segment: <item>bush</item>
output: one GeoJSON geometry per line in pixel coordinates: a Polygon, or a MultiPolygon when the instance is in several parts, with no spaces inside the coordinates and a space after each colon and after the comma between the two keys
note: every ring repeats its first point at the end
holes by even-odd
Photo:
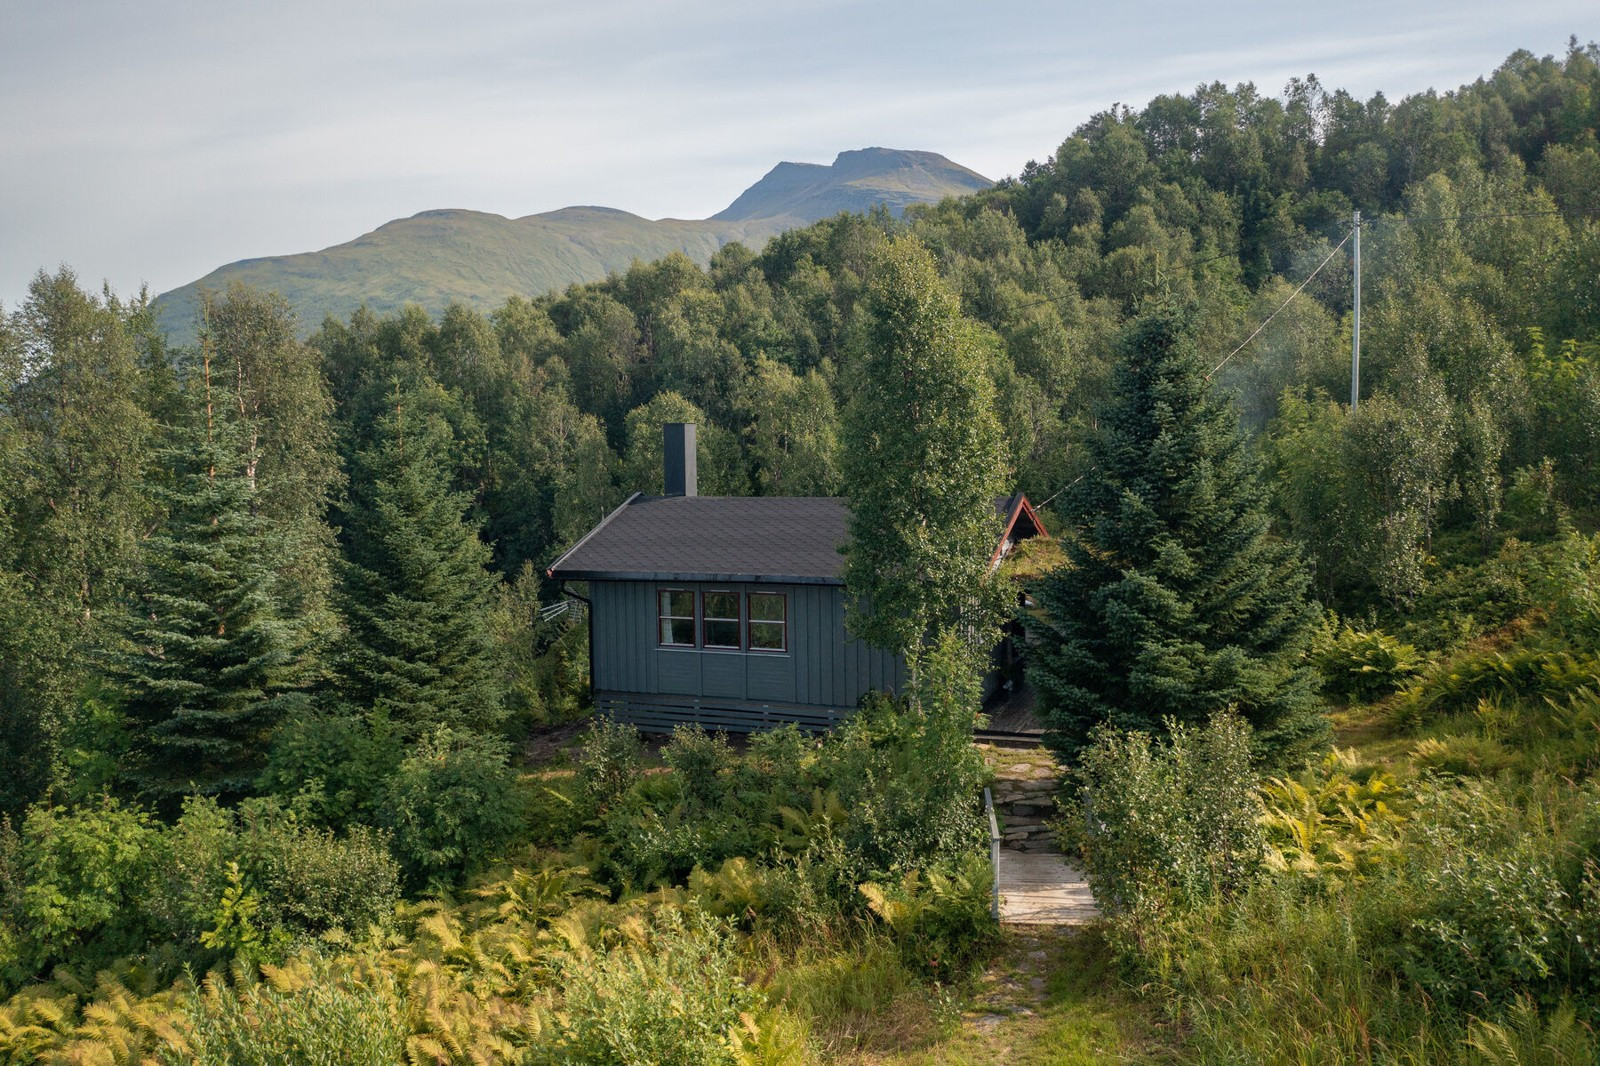
{"type": "Polygon", "coordinates": [[[924,655],[919,691],[910,699],[895,700],[877,693],[865,697],[858,712],[823,744],[817,774],[836,791],[849,816],[840,836],[866,871],[910,870],[941,864],[981,847],[985,831],[979,794],[988,769],[970,739],[981,700],[978,671],[960,640],[950,636],[924,655]]]}
{"type": "Polygon", "coordinates": [[[257,802],[242,807],[239,846],[240,863],[262,900],[261,915],[267,927],[279,927],[299,936],[316,936],[338,928],[354,935],[364,934],[370,926],[386,924],[400,896],[398,868],[383,834],[364,826],[355,826],[340,838],[331,831],[303,825],[291,814],[274,804],[257,802]]]}
{"type": "Polygon", "coordinates": [[[1222,714],[1200,729],[1170,721],[1167,741],[1157,742],[1143,732],[1119,732],[1105,725],[1096,731],[1075,772],[1090,827],[1085,846],[1086,871],[1098,903],[1114,912],[1132,912],[1141,905],[1169,898],[1180,903],[1194,903],[1242,887],[1262,869],[1264,851],[1256,777],[1251,767],[1249,727],[1234,715],[1222,714]]]}
{"type": "Polygon", "coordinates": [[[4,975],[12,981],[63,962],[93,966],[143,946],[147,935],[146,899],[161,856],[160,828],[147,813],[106,798],[96,805],[74,808],[36,806],[27,813],[19,839],[11,846],[14,883],[11,887],[17,973],[4,975]]]}
{"type": "Polygon", "coordinates": [[[661,910],[646,942],[619,945],[589,957],[567,956],[558,963],[559,982],[565,993],[565,1022],[546,1051],[545,1061],[600,1066],[648,1062],[657,1066],[734,1066],[738,1061],[731,1036],[742,1028],[741,1019],[759,1005],[759,995],[742,981],[739,958],[723,924],[697,911],[661,910]]]}
{"type": "Polygon", "coordinates": [[[1400,969],[1436,999],[1466,1011],[1483,1002],[1508,1003],[1517,994],[1542,989],[1565,966],[1569,950],[1570,896],[1559,880],[1558,845],[1534,814],[1532,825],[1511,797],[1494,785],[1477,782],[1425,791],[1420,797],[1406,847],[1407,880],[1423,902],[1402,945],[1398,945],[1400,969]]]}
{"type": "Polygon", "coordinates": [[[630,725],[597,716],[579,751],[577,774],[585,800],[593,812],[601,813],[627,791],[637,778],[642,761],[642,748],[637,730],[630,725]]]}
{"type": "Polygon", "coordinates": [[[1311,658],[1323,678],[1324,691],[1334,697],[1346,700],[1372,701],[1393,692],[1422,667],[1423,659],[1416,649],[1379,630],[1356,630],[1346,626],[1334,627],[1330,625],[1320,630],[1313,639],[1311,658]]]}
{"type": "Polygon", "coordinates": [[[860,889],[872,912],[887,925],[909,964],[926,976],[947,981],[959,976],[997,938],[998,928],[992,913],[993,871],[986,856],[970,855],[947,872],[909,872],[896,882],[863,884],[860,889]]]}
{"type": "Polygon", "coordinates": [[[518,783],[509,765],[509,748],[502,739],[441,727],[421,742],[414,754],[403,761],[389,781],[381,818],[393,835],[393,850],[408,881],[414,886],[453,881],[511,841],[524,824],[518,783]]]}
{"type": "Polygon", "coordinates": [[[712,807],[720,803],[726,794],[732,771],[738,761],[724,733],[709,734],[698,723],[675,726],[669,743],[662,750],[663,760],[678,778],[689,804],[701,807],[712,807]]]}
{"type": "Polygon", "coordinates": [[[236,861],[238,890],[253,901],[251,923],[281,950],[290,940],[316,937],[336,928],[358,936],[374,924],[385,925],[399,897],[398,868],[381,834],[360,825],[341,837],[331,831],[303,824],[293,812],[272,799],[246,801],[236,812],[221,808],[210,798],[191,797],[177,823],[167,831],[160,875],[150,905],[169,935],[191,948],[215,928],[220,904],[230,887],[229,864],[236,861]]]}
{"type": "Polygon", "coordinates": [[[307,976],[290,969],[274,975],[274,981],[241,980],[235,988],[215,974],[206,980],[203,989],[190,993],[177,1033],[160,1055],[160,1061],[171,1066],[281,1066],[292,1063],[361,1066],[389,1066],[406,1060],[408,1034],[401,996],[393,978],[377,970],[353,976],[335,964],[317,961],[307,976]]]}
{"type": "Polygon", "coordinates": [[[335,827],[375,820],[376,810],[385,782],[403,758],[404,750],[399,735],[382,712],[361,714],[349,708],[331,712],[317,711],[290,718],[277,733],[260,786],[263,791],[281,797],[318,822],[335,827]]]}

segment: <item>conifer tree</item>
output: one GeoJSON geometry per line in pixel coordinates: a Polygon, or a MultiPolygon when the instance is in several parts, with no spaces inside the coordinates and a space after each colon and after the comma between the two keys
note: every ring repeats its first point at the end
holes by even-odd
{"type": "Polygon", "coordinates": [[[348,633],[341,669],[344,694],[354,705],[383,711],[408,738],[442,726],[481,730],[492,728],[503,715],[503,677],[489,625],[496,579],[486,568],[491,555],[466,517],[470,501],[452,489],[444,460],[449,430],[437,420],[408,414],[404,400],[398,398],[390,415],[374,428],[377,439],[356,457],[345,520],[346,560],[343,597],[348,633]]]}
{"type": "Polygon", "coordinates": [[[284,716],[308,703],[307,688],[317,672],[302,620],[283,611],[275,565],[283,557],[284,539],[256,505],[259,489],[248,471],[251,459],[236,426],[215,417],[207,364],[191,411],[161,454],[166,479],[157,489],[167,508],[162,527],[144,544],[139,595],[126,628],[129,646],[112,658],[112,671],[124,690],[124,710],[132,730],[130,760],[123,771],[135,788],[169,812],[183,795],[195,793],[234,799],[248,792],[263,766],[271,735],[284,716]]]}
{"type": "Polygon", "coordinates": [[[1094,469],[1069,497],[1065,510],[1076,529],[1062,536],[1068,562],[1042,581],[1030,627],[1034,643],[1029,674],[1054,745],[1069,758],[1076,755],[1097,723],[1157,732],[1167,718],[1199,723],[1230,706],[1255,727],[1261,752],[1276,759],[1315,743],[1327,729],[1317,701],[1314,674],[1303,658],[1316,610],[1306,597],[1307,576],[1294,550],[1269,536],[1264,494],[1234,410],[1211,391],[1195,349],[1189,314],[1169,306],[1145,314],[1130,326],[1110,408],[1090,446],[1094,469]]]}

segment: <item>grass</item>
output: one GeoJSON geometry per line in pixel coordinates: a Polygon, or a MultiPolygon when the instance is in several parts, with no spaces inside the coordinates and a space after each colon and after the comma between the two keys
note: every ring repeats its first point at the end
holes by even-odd
{"type": "Polygon", "coordinates": [[[1008,1066],[1073,1066],[1114,1062],[1179,1062],[1175,1055],[1176,1031],[1159,1018],[1154,1006],[1125,985],[1115,970],[1110,951],[1097,929],[1091,928],[1049,931],[1038,935],[1010,934],[989,970],[956,1000],[962,1015],[934,1040],[888,1052],[838,1060],[870,1066],[971,1066],[1004,1062],[1008,1066]]]}

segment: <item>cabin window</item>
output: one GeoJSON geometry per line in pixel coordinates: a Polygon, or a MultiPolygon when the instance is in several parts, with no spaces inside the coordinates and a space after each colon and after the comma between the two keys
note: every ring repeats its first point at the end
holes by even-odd
{"type": "Polygon", "coordinates": [[[740,637],[740,595],[733,591],[706,591],[703,596],[703,615],[702,638],[704,647],[709,648],[739,650],[741,646],[740,637]]]}
{"type": "Polygon", "coordinates": [[[678,647],[695,647],[695,595],[692,591],[663,589],[658,592],[658,635],[660,645],[678,647]]]}
{"type": "Polygon", "coordinates": [[[787,597],[780,593],[749,593],[748,598],[748,642],[750,651],[775,652],[787,651],[787,597]]]}

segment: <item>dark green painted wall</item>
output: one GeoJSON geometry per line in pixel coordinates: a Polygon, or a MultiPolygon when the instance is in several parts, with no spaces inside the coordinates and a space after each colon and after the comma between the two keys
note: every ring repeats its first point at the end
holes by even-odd
{"type": "Polygon", "coordinates": [[[713,707],[721,710],[762,712],[756,718],[766,724],[775,706],[793,707],[795,713],[784,717],[807,718],[806,708],[850,710],[869,689],[900,691],[907,677],[903,660],[849,637],[844,628],[845,589],[837,586],[809,585],[666,583],[597,581],[592,583],[595,688],[598,697],[620,697],[624,705],[647,706],[654,695],[677,707],[713,707]],[[784,592],[788,597],[788,650],[783,653],[661,648],[656,641],[656,592],[662,588],[741,592],[784,592]]]}

